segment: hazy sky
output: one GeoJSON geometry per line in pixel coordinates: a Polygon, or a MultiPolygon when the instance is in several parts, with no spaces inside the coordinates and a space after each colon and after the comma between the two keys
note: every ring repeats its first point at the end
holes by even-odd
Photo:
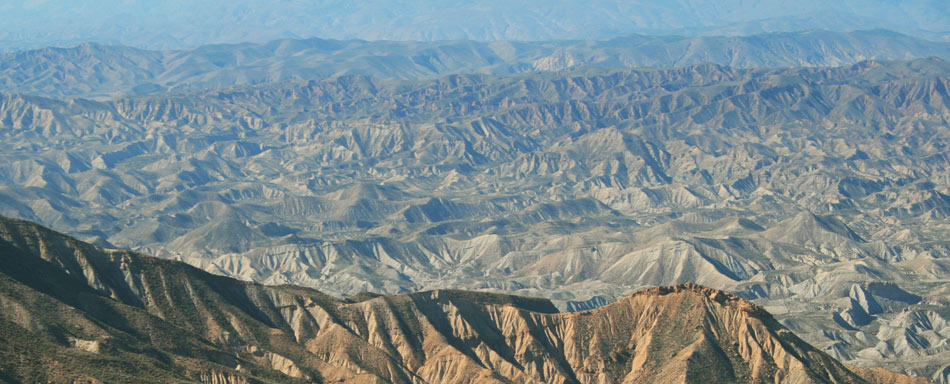
{"type": "Polygon", "coordinates": [[[500,0],[331,0],[311,1],[289,0],[241,0],[221,1],[199,0],[0,0],[0,50],[49,45],[69,45],[86,41],[151,48],[179,48],[210,43],[272,40],[285,37],[306,38],[416,40],[456,39],[497,40],[594,39],[633,33],[676,34],[742,34],[809,29],[845,30],[883,28],[930,38],[939,38],[950,31],[950,0],[871,1],[867,0],[764,0],[760,1],[740,0],[709,1],[705,0],[532,0],[522,1],[500,0]]]}

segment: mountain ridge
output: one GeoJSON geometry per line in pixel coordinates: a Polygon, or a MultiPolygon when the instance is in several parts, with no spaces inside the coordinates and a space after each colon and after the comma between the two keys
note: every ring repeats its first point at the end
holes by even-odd
{"type": "MultiPolygon", "coordinates": [[[[547,300],[475,292],[442,290],[342,301],[305,288],[284,286],[269,287],[215,276],[183,264],[122,251],[102,250],[28,222],[0,217],[0,308],[0,341],[19,350],[0,347],[4,378],[69,382],[77,378],[95,382],[161,381],[168,382],[300,382],[304,380],[359,382],[536,382],[549,381],[569,383],[632,380],[651,382],[688,382],[703,375],[733,382],[867,382],[845,366],[801,341],[760,308],[736,296],[690,284],[644,290],[610,305],[586,312],[558,314],[547,300]],[[697,332],[696,340],[674,336],[680,328],[697,332]],[[27,362],[18,358],[44,351],[43,358],[27,362]],[[60,315],[44,314],[34,308],[49,308],[60,315]],[[28,333],[39,339],[31,344],[23,344],[28,333]],[[628,361],[642,369],[626,367],[628,361]]],[[[912,379],[878,370],[868,378],[912,379]]]]}
{"type": "Polygon", "coordinates": [[[558,71],[585,66],[617,68],[689,66],[707,62],[737,67],[836,66],[867,60],[904,60],[929,56],[950,59],[950,42],[931,42],[884,30],[847,32],[809,31],[734,37],[692,37],[631,35],[596,41],[484,42],[466,40],[426,42],[304,40],[278,40],[260,44],[219,44],[178,51],[153,51],[88,43],[70,48],[47,48],[36,50],[0,53],[0,91],[60,97],[89,97],[103,99],[129,94],[218,88],[269,82],[361,74],[386,79],[419,80],[454,74],[476,73],[502,75],[538,71],[558,71]]]}
{"type": "Polygon", "coordinates": [[[812,344],[849,363],[882,366],[929,377],[945,365],[949,302],[940,287],[948,278],[950,194],[947,183],[948,63],[937,58],[902,62],[870,61],[834,68],[742,69],[710,64],[668,69],[583,69],[504,76],[452,75],[421,81],[398,81],[359,76],[127,97],[105,102],[0,94],[0,138],[9,145],[0,150],[0,210],[7,215],[29,218],[89,240],[182,260],[208,271],[266,283],[306,285],[336,295],[366,291],[391,294],[439,288],[467,288],[549,297],[559,308],[601,297],[578,308],[614,301],[644,286],[697,282],[752,298],[812,344]],[[890,284],[921,299],[893,299],[876,284],[890,284]]]}

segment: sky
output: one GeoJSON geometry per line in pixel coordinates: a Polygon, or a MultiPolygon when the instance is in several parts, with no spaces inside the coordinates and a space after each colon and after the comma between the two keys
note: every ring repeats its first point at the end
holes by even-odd
{"type": "Polygon", "coordinates": [[[213,43],[260,42],[283,38],[361,39],[370,40],[445,40],[454,39],[499,40],[601,39],[629,34],[736,35],[817,29],[838,30],[885,29],[937,40],[946,39],[950,30],[950,0],[796,0],[723,0],[719,1],[697,0],[390,0],[230,0],[32,0],[22,1],[0,0],[0,50],[74,45],[85,41],[153,49],[178,49],[213,43]]]}

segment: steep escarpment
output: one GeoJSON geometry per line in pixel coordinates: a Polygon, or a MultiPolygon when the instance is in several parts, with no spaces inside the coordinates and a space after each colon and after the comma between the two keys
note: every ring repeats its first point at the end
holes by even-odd
{"type": "MultiPolygon", "coordinates": [[[[756,305],[728,293],[688,284],[640,291],[613,304],[585,312],[559,313],[548,300],[477,292],[441,290],[391,296],[364,295],[343,301],[309,289],[290,286],[264,286],[209,274],[184,264],[123,251],[104,250],[24,221],[1,218],[0,233],[0,367],[6,380],[33,382],[195,382],[220,383],[367,382],[418,383],[547,382],[564,383],[635,382],[694,382],[699,379],[743,383],[865,382],[865,378],[799,339],[756,305]]],[[[877,370],[875,378],[895,374],[877,370]]]]}

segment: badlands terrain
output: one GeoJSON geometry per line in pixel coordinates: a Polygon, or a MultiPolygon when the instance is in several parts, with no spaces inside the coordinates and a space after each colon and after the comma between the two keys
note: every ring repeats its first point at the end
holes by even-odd
{"type": "MultiPolygon", "coordinates": [[[[596,372],[624,378],[635,356],[547,356],[544,348],[506,351],[467,342],[467,331],[500,341],[537,323],[580,328],[581,315],[543,313],[597,309],[586,327],[611,316],[632,316],[629,308],[676,306],[672,297],[714,307],[715,326],[677,343],[669,359],[637,362],[659,376],[666,364],[679,364],[672,375],[691,375],[689,355],[730,366],[718,373],[738,380],[780,374],[750,358],[739,338],[754,337],[784,359],[814,359],[825,376],[856,378],[828,355],[855,366],[881,367],[947,382],[950,378],[950,74],[947,45],[886,32],[814,33],[735,38],[622,38],[597,42],[493,43],[454,42],[400,43],[314,40],[203,47],[185,51],[149,51],[97,45],[5,53],[0,63],[0,213],[37,222],[103,247],[129,249],[183,262],[212,273],[270,285],[293,284],[348,298],[356,316],[369,317],[376,306],[450,305],[456,288],[548,298],[516,302],[505,310],[476,303],[511,297],[461,294],[460,311],[530,319],[503,329],[456,323],[444,366],[416,352],[426,339],[396,343],[368,366],[333,359],[334,377],[354,377],[362,372],[394,380],[462,374],[445,371],[464,359],[481,362],[464,375],[504,374],[544,381],[591,382],[596,372]],[[628,297],[638,289],[689,282],[734,293],[737,298],[690,286],[628,297]],[[738,320],[763,330],[754,336],[731,333],[738,320]],[[817,348],[801,346],[782,326],[817,348]],[[402,296],[365,301],[378,294],[402,296]]],[[[334,315],[313,315],[314,325],[279,325],[303,320],[307,299],[328,311],[343,302],[300,288],[263,287],[201,274],[201,279],[252,289],[254,294],[211,288],[248,317],[280,332],[291,350],[241,350],[294,372],[329,375],[299,348],[313,337],[361,338],[375,348],[393,342],[373,339],[357,325],[340,326],[339,333],[320,333],[334,315]],[[267,311],[246,303],[255,295],[284,298],[267,311]]],[[[123,311],[99,302],[103,295],[167,321],[166,308],[146,300],[145,286],[97,281],[86,272],[70,268],[72,276],[84,276],[100,311],[123,311]]],[[[215,322],[188,328],[213,345],[191,345],[174,356],[213,356],[230,341],[209,339],[232,316],[215,309],[215,322]]],[[[111,332],[63,333],[40,325],[26,330],[49,333],[53,349],[75,337],[84,346],[111,332]]],[[[576,344],[649,349],[650,342],[605,338],[592,331],[576,344]]],[[[143,353],[157,371],[187,372],[169,355],[143,353]]],[[[568,333],[532,338],[563,352],[568,333]]],[[[147,259],[190,276],[200,273],[179,263],[147,259]]],[[[264,360],[221,361],[232,372],[264,360]]],[[[9,321],[25,327],[38,315],[26,305],[24,317],[9,321]]],[[[641,322],[623,320],[631,332],[642,336],[641,322]]],[[[78,296],[68,305],[89,312],[78,296]]],[[[386,326],[423,327],[395,320],[386,326]]],[[[96,250],[107,258],[127,254],[96,250]]]]}
{"type": "Polygon", "coordinates": [[[548,300],[466,291],[439,290],[392,296],[365,294],[342,300],[309,289],[290,286],[264,286],[210,274],[184,264],[123,251],[103,250],[28,222],[0,218],[0,381],[62,383],[302,383],[325,382],[372,383],[602,383],[606,382],[827,383],[922,383],[927,382],[879,369],[850,368],[802,341],[758,306],[730,294],[690,284],[644,290],[602,308],[584,312],[561,314],[548,300]]]}
{"type": "Polygon", "coordinates": [[[57,97],[78,97],[108,100],[117,96],[208,89],[349,75],[363,75],[381,79],[414,80],[431,79],[450,74],[475,74],[502,75],[569,70],[579,67],[619,68],[676,67],[709,63],[744,68],[764,67],[837,66],[868,60],[904,60],[929,57],[950,59],[950,43],[926,40],[884,30],[837,32],[811,31],[734,36],[696,37],[629,35],[594,41],[477,41],[463,40],[418,42],[309,39],[305,40],[283,39],[260,44],[219,44],[179,50],[158,51],[89,43],[67,48],[48,48],[0,53],[0,87],[4,92],[57,97]]]}

